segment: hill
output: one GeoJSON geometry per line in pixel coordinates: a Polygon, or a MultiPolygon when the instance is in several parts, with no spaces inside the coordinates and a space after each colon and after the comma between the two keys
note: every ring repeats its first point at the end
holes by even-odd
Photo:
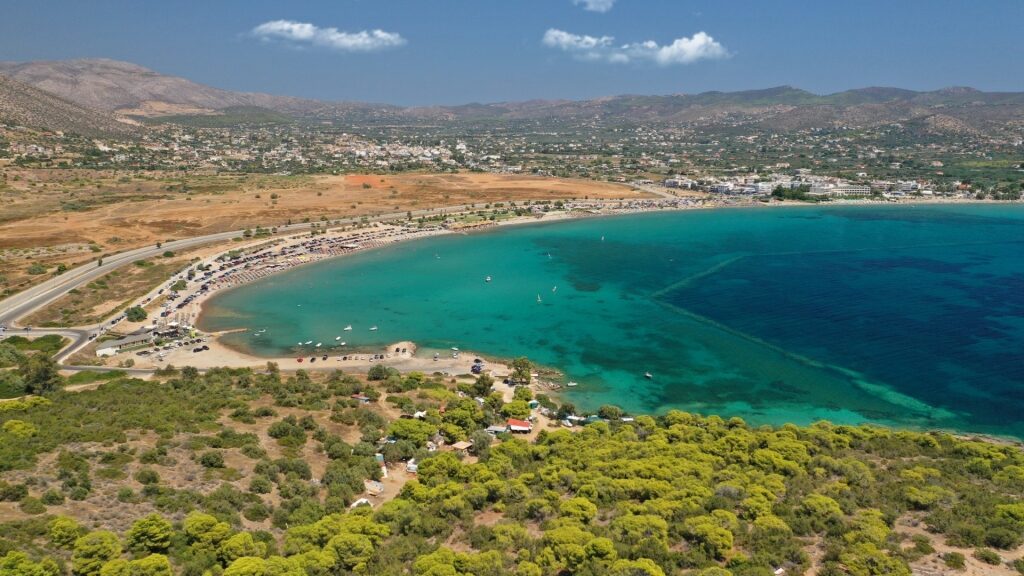
{"type": "Polygon", "coordinates": [[[7,77],[0,76],[0,121],[33,128],[81,134],[87,136],[126,136],[139,132],[139,127],[119,120],[111,114],[87,108],[7,77]]]}
{"type": "Polygon", "coordinates": [[[199,84],[183,78],[161,74],[136,64],[106,59],[80,59],[64,61],[0,62],[0,73],[14,79],[91,108],[145,116],[158,115],[200,113],[232,107],[258,107],[276,109],[295,108],[300,99],[228,91],[199,84]]]}
{"type": "Polygon", "coordinates": [[[361,124],[510,122],[519,121],[597,121],[611,123],[655,122],[695,126],[735,126],[784,132],[813,128],[866,127],[906,122],[930,132],[993,132],[1024,129],[1024,93],[991,93],[960,87],[925,92],[886,87],[867,87],[821,96],[789,85],[757,90],[656,96],[624,95],[584,100],[535,100],[522,102],[476,103],[453,106],[403,107],[381,104],[321,101],[254,93],[233,92],[159,73],[135,64],[105,59],[82,59],[65,61],[0,62],[0,73],[85,107],[153,118],[173,117],[173,122],[200,125],[225,125],[267,116],[267,111],[252,115],[253,110],[270,111],[311,120],[361,124]],[[192,120],[188,117],[215,114],[228,118],[192,120]],[[251,113],[239,116],[237,110],[247,110],[251,113]]]}
{"type": "MultiPolygon", "coordinates": [[[[1018,446],[930,433],[819,423],[809,426],[753,427],[736,418],[705,417],[679,412],[625,419],[615,407],[603,407],[590,424],[567,429],[542,414],[529,435],[484,432],[513,413],[529,412],[526,386],[508,403],[496,392],[478,405],[471,392],[494,382],[390,372],[381,383],[338,372],[283,374],[270,364],[267,369],[163,370],[148,382],[113,374],[79,373],[66,384],[100,383],[99,388],[0,403],[0,574],[44,576],[158,574],[245,576],[348,574],[435,576],[660,576],[885,575],[938,574],[959,566],[967,573],[1009,576],[1024,567],[1024,455],[1018,446]]],[[[36,387],[49,372],[19,368],[12,376],[36,387]]],[[[538,396],[554,412],[572,412],[538,396]]]]}

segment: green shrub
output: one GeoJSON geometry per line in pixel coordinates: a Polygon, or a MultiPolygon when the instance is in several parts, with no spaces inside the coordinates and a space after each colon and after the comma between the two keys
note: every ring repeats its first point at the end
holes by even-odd
{"type": "Polygon", "coordinates": [[[36,515],[46,513],[46,506],[40,499],[30,496],[22,499],[18,506],[25,514],[36,515]]]}
{"type": "Polygon", "coordinates": [[[155,484],[159,483],[160,477],[156,471],[150,468],[142,468],[135,473],[134,478],[136,481],[144,485],[155,484]]]}
{"type": "Polygon", "coordinates": [[[998,553],[988,548],[979,548],[974,550],[973,556],[980,561],[990,565],[999,565],[1002,561],[998,553]]]}
{"type": "Polygon", "coordinates": [[[223,456],[219,451],[212,450],[203,453],[199,458],[199,463],[206,468],[224,468],[225,464],[223,456]]]}
{"type": "Polygon", "coordinates": [[[63,493],[59,491],[51,489],[46,491],[41,497],[41,500],[45,505],[50,506],[61,505],[66,501],[63,493]]]}
{"type": "Polygon", "coordinates": [[[942,558],[947,567],[960,570],[964,569],[966,565],[965,561],[966,561],[965,557],[962,553],[956,552],[950,552],[943,554],[942,558]]]}

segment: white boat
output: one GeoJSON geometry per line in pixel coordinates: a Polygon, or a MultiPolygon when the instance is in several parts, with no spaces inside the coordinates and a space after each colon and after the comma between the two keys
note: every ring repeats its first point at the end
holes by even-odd
{"type": "Polygon", "coordinates": [[[542,300],[540,295],[538,293],[537,298],[537,303],[542,303],[542,300]]]}
{"type": "Polygon", "coordinates": [[[349,325],[344,328],[344,331],[350,331],[352,330],[352,326],[350,325],[349,325]]]}
{"type": "Polygon", "coordinates": [[[552,289],[552,293],[555,293],[557,290],[557,286],[554,286],[552,289]]]}
{"type": "Polygon", "coordinates": [[[337,336],[335,339],[335,341],[339,341],[341,338],[341,336],[337,336]]]}
{"type": "Polygon", "coordinates": [[[346,346],[347,343],[343,341],[340,344],[340,346],[346,346]]]}
{"type": "Polygon", "coordinates": [[[485,282],[491,282],[492,278],[491,276],[487,276],[485,279],[485,282]]]}
{"type": "Polygon", "coordinates": [[[452,347],[451,350],[457,352],[459,351],[459,348],[455,347],[452,347]]]}
{"type": "Polygon", "coordinates": [[[322,346],[322,342],[318,342],[315,347],[318,348],[322,346]]]}
{"type": "Polygon", "coordinates": [[[575,387],[579,384],[578,383],[574,381],[571,381],[567,383],[567,387],[575,387]]]}
{"type": "Polygon", "coordinates": [[[372,326],[370,329],[370,331],[377,331],[378,329],[378,327],[376,326],[372,326]]]}
{"type": "Polygon", "coordinates": [[[307,341],[303,344],[308,345],[312,344],[312,340],[308,341],[307,341]]]}
{"type": "Polygon", "coordinates": [[[649,372],[645,372],[644,376],[648,379],[653,379],[653,375],[649,372]]]}

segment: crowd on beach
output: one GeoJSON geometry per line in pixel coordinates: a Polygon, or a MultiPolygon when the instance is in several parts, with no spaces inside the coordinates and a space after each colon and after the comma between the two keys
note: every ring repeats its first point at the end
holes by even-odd
{"type": "Polygon", "coordinates": [[[217,288],[233,287],[254,281],[275,273],[297,266],[358,251],[376,248],[396,242],[442,234],[448,232],[440,227],[416,229],[392,226],[384,226],[353,234],[306,238],[295,242],[302,236],[295,236],[283,245],[265,247],[250,254],[223,262],[216,273],[207,272],[205,277],[217,288]]]}

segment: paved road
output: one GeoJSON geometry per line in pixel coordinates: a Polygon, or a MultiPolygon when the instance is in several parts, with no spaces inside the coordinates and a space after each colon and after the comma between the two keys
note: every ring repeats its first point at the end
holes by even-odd
{"type": "MultiPolygon", "coordinates": [[[[0,301],[0,325],[13,326],[19,319],[56,300],[72,289],[87,283],[122,266],[138,260],[159,256],[165,251],[180,251],[211,243],[227,241],[242,235],[242,229],[162,243],[160,247],[149,246],[103,257],[102,265],[92,262],[75,268],[26,290],[0,301]]],[[[471,208],[468,204],[430,209],[412,211],[414,217],[464,211],[471,208]]],[[[277,226],[279,235],[310,229],[310,222],[277,226]]],[[[395,212],[367,217],[367,221],[372,222],[407,218],[408,212],[395,212]]],[[[336,220],[341,225],[353,224],[362,221],[364,217],[350,217],[336,220]]]]}
{"type": "MultiPolygon", "coordinates": [[[[101,264],[93,262],[79,266],[17,294],[0,301],[0,326],[9,328],[0,335],[40,336],[50,334],[56,334],[69,338],[72,342],[54,357],[60,364],[88,343],[91,335],[100,333],[114,324],[109,321],[98,325],[67,328],[40,328],[29,330],[18,329],[18,320],[55,301],[71,290],[83,285],[120,267],[141,259],[156,257],[167,251],[181,251],[207,244],[228,241],[243,234],[243,229],[165,242],[160,247],[150,246],[138,248],[104,257],[101,264]]],[[[353,224],[365,221],[376,222],[407,219],[410,214],[413,218],[443,214],[453,214],[478,209],[478,204],[457,205],[356,217],[350,217],[333,220],[331,226],[353,224]]],[[[296,223],[277,227],[278,235],[285,235],[309,229],[313,223],[296,223]]],[[[668,197],[675,197],[663,191],[656,191],[654,187],[639,187],[645,191],[668,197]]],[[[144,374],[152,371],[134,370],[130,372],[144,374]]],[[[90,369],[90,367],[71,367],[66,369],[90,369]]],[[[618,200],[606,200],[612,205],[618,200]]]]}

